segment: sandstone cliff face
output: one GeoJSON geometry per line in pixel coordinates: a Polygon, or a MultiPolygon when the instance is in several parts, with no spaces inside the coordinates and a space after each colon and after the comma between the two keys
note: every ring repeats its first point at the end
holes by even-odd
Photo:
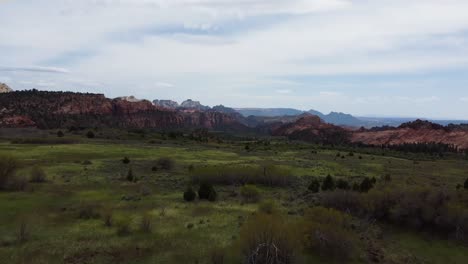
{"type": "Polygon", "coordinates": [[[179,107],[179,104],[177,102],[170,100],[153,100],[153,104],[162,108],[173,109],[175,109],[179,107]]]}
{"type": "Polygon", "coordinates": [[[333,144],[341,144],[349,142],[349,131],[343,128],[333,125],[326,123],[317,116],[312,115],[308,115],[301,118],[295,122],[283,125],[273,131],[272,134],[278,136],[286,136],[291,139],[302,140],[311,142],[333,144]]]}
{"type": "Polygon", "coordinates": [[[222,130],[241,130],[247,128],[228,115],[216,112],[206,112],[198,111],[191,113],[160,108],[145,100],[133,101],[120,98],[112,100],[101,94],[85,94],[65,92],[45,92],[33,90],[9,93],[0,95],[0,127],[28,127],[32,126],[40,128],[83,127],[109,127],[132,128],[174,129],[193,128],[204,128],[222,130]]]}
{"type": "Polygon", "coordinates": [[[353,142],[358,142],[370,145],[398,145],[406,143],[429,143],[433,142],[454,145],[461,149],[468,149],[468,130],[461,127],[454,126],[450,127],[446,127],[426,121],[416,120],[416,121],[403,124],[397,128],[388,128],[380,130],[368,130],[362,129],[353,133],[351,140],[353,142]]]}

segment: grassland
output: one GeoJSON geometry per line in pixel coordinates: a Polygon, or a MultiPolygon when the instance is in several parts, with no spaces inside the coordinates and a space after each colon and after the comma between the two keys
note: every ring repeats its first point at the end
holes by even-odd
{"type": "MultiPolygon", "coordinates": [[[[18,175],[27,175],[33,166],[41,166],[47,174],[47,183],[31,183],[24,192],[0,192],[0,263],[212,263],[210,259],[213,250],[220,248],[225,249],[229,260],[236,264],[238,256],[236,247],[241,226],[258,208],[258,203],[244,203],[239,196],[239,186],[215,186],[218,196],[217,202],[199,201],[188,203],[183,200],[183,193],[190,182],[190,167],[272,164],[285,169],[300,179],[296,185],[283,188],[260,186],[262,200],[274,200],[282,214],[291,219],[297,218],[307,208],[312,206],[313,196],[307,193],[308,183],[312,177],[323,177],[329,174],[335,177],[349,180],[373,177],[379,179],[385,175],[391,175],[394,182],[405,184],[424,184],[430,186],[441,186],[455,190],[457,184],[462,184],[468,175],[468,161],[459,158],[441,159],[422,158],[417,160],[375,153],[357,149],[350,155],[348,151],[302,143],[292,143],[277,139],[266,145],[251,143],[249,150],[245,149],[246,141],[206,142],[202,143],[185,139],[156,140],[146,137],[142,139],[136,137],[123,140],[109,139],[79,139],[75,144],[14,144],[5,138],[0,144],[0,154],[13,155],[22,162],[18,175]],[[171,170],[153,170],[159,158],[169,157],[176,162],[171,170]],[[152,232],[140,231],[140,223],[145,214],[151,216],[152,232]],[[22,222],[26,226],[29,237],[26,243],[16,243],[22,222]],[[130,235],[118,235],[119,222],[128,222],[130,235]],[[111,212],[114,225],[106,228],[103,218],[106,212],[111,212]],[[124,179],[131,168],[139,182],[129,182],[124,179]],[[99,215],[86,217],[86,213],[91,211],[99,215]],[[131,159],[129,165],[122,162],[124,157],[131,159]],[[306,193],[309,199],[302,199],[306,193]]],[[[382,224],[383,236],[381,243],[388,263],[468,263],[468,248],[455,242],[422,233],[399,229],[382,224]]],[[[302,254],[299,261],[305,263],[323,263],[329,261],[313,254],[302,254]]],[[[355,263],[364,262],[364,258],[356,258],[355,263]]]]}

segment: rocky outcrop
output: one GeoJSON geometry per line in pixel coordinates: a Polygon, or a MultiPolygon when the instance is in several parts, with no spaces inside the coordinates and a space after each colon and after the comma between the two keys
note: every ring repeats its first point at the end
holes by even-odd
{"type": "Polygon", "coordinates": [[[335,144],[341,144],[348,143],[350,136],[350,132],[343,128],[330,124],[324,122],[320,117],[312,115],[302,117],[295,122],[283,125],[276,129],[272,131],[272,134],[276,136],[285,136],[291,139],[297,140],[301,140],[318,143],[335,144]]]}
{"type": "Polygon", "coordinates": [[[145,100],[128,100],[124,98],[110,99],[101,94],[86,94],[66,92],[49,92],[33,90],[8,93],[0,95],[0,127],[33,127],[44,128],[85,127],[145,128],[164,129],[185,129],[200,128],[241,131],[248,129],[233,117],[224,113],[206,111],[188,112],[172,110],[158,107],[145,100]]]}
{"type": "Polygon", "coordinates": [[[131,96],[125,96],[121,97],[118,97],[115,99],[120,100],[131,102],[139,102],[143,100],[139,99],[135,98],[137,97],[131,96]]]}
{"type": "Polygon", "coordinates": [[[179,104],[177,102],[170,100],[153,100],[153,104],[162,108],[173,109],[175,109],[179,107],[179,104]]]}
{"type": "Polygon", "coordinates": [[[194,101],[190,99],[188,99],[181,103],[180,108],[195,110],[203,111],[206,110],[210,109],[210,107],[202,105],[199,101],[194,101]]]}
{"type": "Polygon", "coordinates": [[[3,83],[0,83],[0,93],[8,93],[13,91],[9,86],[3,83]]]}
{"type": "Polygon", "coordinates": [[[468,149],[468,130],[462,125],[457,126],[453,125],[449,126],[444,126],[427,121],[415,120],[417,121],[405,123],[398,127],[387,127],[383,129],[361,129],[353,133],[352,136],[351,141],[357,143],[361,143],[369,145],[399,145],[407,143],[440,143],[457,146],[460,149],[468,149]]]}

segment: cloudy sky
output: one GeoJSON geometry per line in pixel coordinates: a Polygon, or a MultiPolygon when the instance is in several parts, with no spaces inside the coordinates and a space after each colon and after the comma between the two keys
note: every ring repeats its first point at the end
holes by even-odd
{"type": "Polygon", "coordinates": [[[148,99],[195,99],[209,105],[222,104],[235,107],[293,107],[303,109],[316,109],[324,112],[341,111],[358,115],[383,116],[399,116],[468,119],[468,1],[462,0],[117,0],[0,0],[0,80],[15,89],[30,89],[82,91],[104,93],[110,97],[130,95],[148,99]]]}

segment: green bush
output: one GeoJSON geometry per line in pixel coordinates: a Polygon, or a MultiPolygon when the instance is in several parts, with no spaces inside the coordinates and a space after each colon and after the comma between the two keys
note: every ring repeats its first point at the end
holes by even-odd
{"type": "Polygon", "coordinates": [[[261,202],[258,207],[258,211],[262,213],[269,214],[274,214],[278,211],[276,203],[272,200],[268,200],[261,202]]]}
{"type": "Polygon", "coordinates": [[[42,183],[46,182],[46,178],[47,178],[45,171],[40,167],[36,166],[31,169],[30,178],[30,182],[37,183],[42,183]]]}
{"type": "Polygon", "coordinates": [[[130,234],[131,232],[131,228],[130,226],[131,222],[130,218],[126,217],[120,217],[116,222],[116,232],[118,236],[125,236],[130,234]]]}
{"type": "Polygon", "coordinates": [[[127,181],[132,182],[136,182],[137,180],[137,179],[133,172],[132,168],[129,168],[128,173],[127,171],[127,175],[126,177],[127,181]]]}
{"type": "Polygon", "coordinates": [[[372,180],[367,177],[365,177],[361,183],[360,186],[360,192],[368,192],[373,186],[374,185],[372,180]]]}
{"type": "Polygon", "coordinates": [[[252,185],[245,185],[241,187],[240,192],[241,196],[244,201],[244,202],[253,203],[258,202],[260,199],[260,192],[258,188],[256,186],[252,185]]]}
{"type": "Polygon", "coordinates": [[[144,213],[141,219],[140,226],[140,231],[146,233],[151,233],[152,231],[152,219],[153,221],[151,214],[147,212],[148,213],[144,213]]]}
{"type": "Polygon", "coordinates": [[[196,167],[192,172],[192,183],[197,184],[204,182],[220,185],[242,185],[249,184],[282,187],[290,186],[297,181],[296,177],[292,176],[288,170],[275,166],[270,165],[262,166],[244,166],[233,165],[229,166],[220,166],[196,167]]]}
{"type": "Polygon", "coordinates": [[[122,163],[125,164],[129,164],[131,162],[129,158],[128,157],[124,157],[122,160],[122,163]]]}
{"type": "Polygon", "coordinates": [[[284,218],[278,215],[274,215],[262,214],[260,213],[249,218],[247,222],[242,227],[240,234],[240,238],[239,242],[241,251],[242,263],[277,263],[288,264],[295,263],[295,257],[299,242],[298,234],[293,225],[287,223],[284,218]]]}
{"type": "Polygon", "coordinates": [[[111,209],[107,209],[102,213],[104,224],[107,227],[111,227],[113,224],[113,211],[111,209]]]}
{"type": "Polygon", "coordinates": [[[194,201],[196,197],[196,193],[195,192],[192,188],[193,187],[188,187],[186,191],[184,192],[183,197],[185,201],[189,202],[194,201]]]}
{"type": "Polygon", "coordinates": [[[90,219],[96,219],[100,217],[99,211],[98,208],[100,206],[90,203],[84,203],[80,205],[78,209],[78,218],[81,219],[87,220],[90,219]]]}
{"type": "Polygon", "coordinates": [[[210,251],[210,258],[211,264],[221,264],[225,263],[226,256],[226,252],[224,249],[220,248],[215,248],[210,251]]]}
{"type": "Polygon", "coordinates": [[[217,194],[212,184],[206,183],[201,183],[199,188],[198,193],[199,199],[203,199],[211,201],[215,201],[217,197],[217,194]]]}
{"type": "Polygon", "coordinates": [[[335,181],[331,175],[328,175],[324,180],[322,184],[322,190],[325,191],[331,191],[335,189],[336,188],[335,183],[335,181]]]}
{"type": "Polygon", "coordinates": [[[95,136],[94,132],[93,131],[89,131],[86,133],[86,137],[90,139],[94,138],[95,136]]]}
{"type": "Polygon", "coordinates": [[[64,134],[60,129],[57,133],[57,137],[61,138],[64,137],[64,134]]]}
{"type": "Polygon", "coordinates": [[[352,218],[350,216],[333,209],[328,209],[321,207],[316,207],[307,211],[304,217],[304,221],[301,226],[304,234],[303,239],[304,248],[322,256],[328,259],[339,258],[342,260],[348,260],[358,253],[360,241],[358,234],[353,231],[351,223],[352,218]]]}
{"type": "Polygon", "coordinates": [[[160,169],[164,170],[168,170],[168,171],[173,169],[175,165],[175,163],[173,159],[165,157],[161,158],[160,157],[157,161],[157,165],[158,165],[160,169]]]}
{"type": "Polygon", "coordinates": [[[468,178],[467,178],[464,183],[464,189],[467,189],[468,191],[468,178]]]}
{"type": "Polygon", "coordinates": [[[308,190],[314,193],[318,193],[320,190],[320,181],[318,179],[314,178],[311,182],[308,187],[308,190]]]}
{"type": "Polygon", "coordinates": [[[28,221],[24,218],[19,221],[19,223],[18,228],[16,236],[17,236],[17,242],[20,244],[22,244],[28,241],[31,235],[30,232],[30,225],[28,221]]]}
{"type": "Polygon", "coordinates": [[[336,183],[336,188],[343,190],[348,190],[350,189],[350,185],[349,184],[346,180],[340,179],[338,179],[336,183]]]}
{"type": "Polygon", "coordinates": [[[16,172],[19,168],[19,161],[15,158],[11,156],[7,155],[0,155],[0,190],[6,190],[11,180],[15,178],[16,176],[16,172]]]}

